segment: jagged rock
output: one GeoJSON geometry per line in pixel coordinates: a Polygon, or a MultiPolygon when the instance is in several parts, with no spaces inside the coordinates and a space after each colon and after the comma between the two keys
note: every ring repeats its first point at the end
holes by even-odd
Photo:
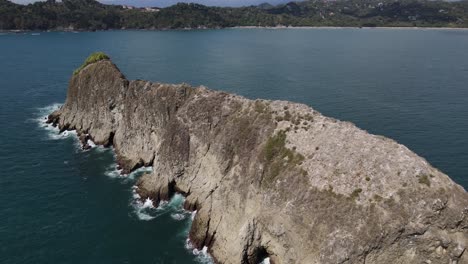
{"type": "Polygon", "coordinates": [[[57,124],[62,129],[76,129],[79,134],[89,134],[96,144],[114,146],[119,166],[127,172],[144,165],[153,165],[153,172],[143,175],[138,182],[138,192],[143,199],[149,197],[157,202],[162,199],[167,199],[175,192],[181,192],[187,197],[185,207],[197,211],[190,233],[190,238],[196,247],[208,246],[213,258],[220,263],[257,263],[267,256],[275,263],[468,263],[468,257],[465,250],[468,245],[468,195],[464,189],[404,146],[384,137],[369,134],[348,122],[343,122],[324,116],[305,105],[282,101],[251,100],[235,95],[184,84],[176,85],[127,80],[110,60],[103,60],[89,65],[71,78],[66,103],[49,117],[49,122],[57,124]]]}
{"type": "Polygon", "coordinates": [[[88,143],[88,141],[90,138],[88,134],[82,134],[78,136],[81,146],[82,149],[85,150],[91,149],[91,147],[88,143]]]}

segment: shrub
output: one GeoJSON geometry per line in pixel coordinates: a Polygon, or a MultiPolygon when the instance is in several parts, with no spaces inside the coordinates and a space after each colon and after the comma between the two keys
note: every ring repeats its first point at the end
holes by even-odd
{"type": "Polygon", "coordinates": [[[283,121],[283,117],[279,116],[276,116],[275,119],[278,123],[279,122],[283,121]]]}
{"type": "Polygon", "coordinates": [[[278,134],[269,138],[266,145],[264,149],[264,154],[265,158],[268,162],[272,160],[273,158],[279,154],[283,153],[285,146],[286,134],[284,131],[280,131],[278,134]]]}
{"type": "Polygon", "coordinates": [[[418,181],[419,183],[427,185],[429,188],[431,184],[430,185],[430,180],[428,176],[424,174],[424,175],[419,176],[419,180],[418,181]]]}
{"type": "Polygon", "coordinates": [[[352,199],[356,199],[358,196],[359,198],[359,196],[362,191],[362,189],[360,188],[355,189],[353,192],[352,192],[350,196],[352,199]]]}
{"type": "Polygon", "coordinates": [[[373,197],[376,202],[379,202],[383,200],[383,197],[379,196],[381,195],[374,194],[374,196],[373,197]]]}
{"type": "Polygon", "coordinates": [[[304,118],[305,119],[311,122],[313,121],[313,116],[308,113],[308,114],[305,115],[304,118]]]}
{"type": "Polygon", "coordinates": [[[74,71],[74,75],[78,74],[82,69],[91,64],[102,60],[106,60],[110,59],[105,53],[101,52],[95,52],[91,54],[79,68],[74,71]]]}
{"type": "Polygon", "coordinates": [[[255,101],[254,108],[255,106],[255,111],[259,113],[265,113],[269,112],[268,105],[260,101],[255,101]]]}

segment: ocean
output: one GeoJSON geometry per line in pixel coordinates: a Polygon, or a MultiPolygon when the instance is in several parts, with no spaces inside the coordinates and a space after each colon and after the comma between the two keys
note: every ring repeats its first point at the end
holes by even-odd
{"type": "Polygon", "coordinates": [[[0,186],[0,263],[211,263],[209,256],[192,248],[187,238],[193,214],[182,209],[183,196],[177,195],[157,208],[149,201],[139,201],[133,187],[140,174],[153,168],[144,168],[125,176],[116,169],[112,150],[97,146],[87,151],[81,151],[74,133],[61,134],[44,124],[44,118],[65,100],[68,82],[72,73],[91,52],[100,51],[107,53],[128,78],[173,83],[187,83],[235,93],[250,98],[288,100],[307,104],[325,115],[352,122],[371,133],[387,136],[407,146],[468,189],[468,30],[376,29],[226,29],[221,30],[164,31],[44,32],[12,34],[0,33],[0,186]]]}

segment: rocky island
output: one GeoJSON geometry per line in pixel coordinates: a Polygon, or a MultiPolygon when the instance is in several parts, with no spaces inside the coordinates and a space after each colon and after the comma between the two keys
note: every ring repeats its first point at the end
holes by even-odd
{"type": "Polygon", "coordinates": [[[183,84],[177,85],[127,80],[107,56],[98,54],[92,56],[71,78],[65,104],[49,116],[48,122],[57,126],[62,130],[76,130],[85,146],[88,139],[102,145],[114,147],[119,166],[127,173],[141,166],[153,166],[153,172],[145,174],[138,181],[138,192],[143,199],[150,198],[156,203],[169,198],[176,192],[186,196],[185,209],[197,211],[189,236],[196,248],[208,247],[210,253],[217,263],[258,263],[267,258],[274,264],[295,263],[430,263],[457,264],[468,263],[468,194],[461,186],[404,146],[388,138],[370,134],[352,124],[324,116],[306,105],[283,101],[253,100],[227,93],[183,84]]]}

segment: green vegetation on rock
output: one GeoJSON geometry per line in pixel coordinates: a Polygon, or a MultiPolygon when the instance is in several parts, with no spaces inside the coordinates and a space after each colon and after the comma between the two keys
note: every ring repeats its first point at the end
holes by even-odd
{"type": "Polygon", "coordinates": [[[427,175],[423,174],[425,175],[420,175],[419,178],[418,182],[422,184],[427,185],[429,188],[431,184],[430,181],[430,180],[428,176],[429,175],[427,175]]]}
{"type": "Polygon", "coordinates": [[[268,110],[268,105],[260,101],[255,101],[255,103],[254,107],[256,112],[263,114],[263,113],[267,113],[269,109],[268,110]]]}
{"type": "Polygon", "coordinates": [[[362,189],[360,188],[355,189],[351,194],[350,197],[352,199],[357,199],[362,191],[362,189]]]}
{"type": "Polygon", "coordinates": [[[102,60],[108,60],[110,59],[105,53],[101,52],[95,52],[91,54],[79,68],[75,70],[73,74],[75,75],[79,73],[82,69],[91,64],[102,60]]]}
{"type": "MultiPolygon", "coordinates": [[[[289,169],[293,170],[296,165],[300,165],[304,160],[304,156],[286,147],[286,131],[279,131],[278,133],[270,137],[267,141],[263,149],[262,153],[265,163],[266,171],[267,171],[265,179],[269,184],[279,175],[281,171],[285,171],[289,169]]],[[[299,170],[300,175],[307,175],[307,172],[303,170],[299,170]]]]}

